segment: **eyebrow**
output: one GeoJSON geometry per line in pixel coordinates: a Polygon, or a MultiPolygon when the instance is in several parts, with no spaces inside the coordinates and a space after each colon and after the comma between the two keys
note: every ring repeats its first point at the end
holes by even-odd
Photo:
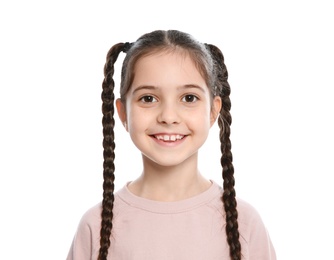
{"type": "Polygon", "coordinates": [[[194,84],[187,84],[185,85],[177,88],[180,89],[189,89],[193,88],[198,89],[203,92],[205,92],[205,91],[201,86],[194,84]]]}
{"type": "MultiPolygon", "coordinates": [[[[143,90],[155,90],[159,89],[159,87],[148,85],[141,85],[143,86],[138,86],[138,87],[134,89],[132,93],[134,94],[135,93],[138,91],[143,90]]],[[[188,89],[194,88],[199,90],[203,92],[205,92],[205,91],[201,86],[194,84],[188,84],[181,86],[177,88],[177,90],[188,89]]]]}
{"type": "Polygon", "coordinates": [[[157,87],[148,85],[141,85],[143,86],[139,86],[133,90],[132,94],[133,92],[133,94],[136,93],[136,92],[144,89],[145,90],[154,90],[158,89],[157,87]]]}

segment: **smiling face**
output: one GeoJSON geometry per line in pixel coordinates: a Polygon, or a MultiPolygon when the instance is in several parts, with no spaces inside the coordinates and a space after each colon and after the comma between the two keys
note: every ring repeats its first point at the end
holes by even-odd
{"type": "Polygon", "coordinates": [[[155,163],[162,166],[174,166],[190,160],[197,161],[198,150],[204,143],[221,107],[221,101],[219,97],[212,98],[205,81],[188,55],[179,51],[172,52],[162,52],[143,57],[137,61],[134,70],[134,78],[131,86],[126,96],[126,105],[117,99],[116,105],[121,120],[126,123],[126,128],[130,135],[133,142],[143,155],[144,162],[155,163]]]}

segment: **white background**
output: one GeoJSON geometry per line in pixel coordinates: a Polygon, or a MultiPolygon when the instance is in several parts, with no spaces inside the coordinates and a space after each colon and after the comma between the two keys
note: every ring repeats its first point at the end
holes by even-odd
{"type": "MultiPolygon", "coordinates": [[[[115,43],[135,40],[144,33],[157,29],[177,29],[190,33],[203,42],[212,43],[220,47],[224,54],[229,72],[229,81],[232,88],[232,139],[236,178],[237,194],[257,208],[266,224],[277,252],[278,259],[328,259],[332,257],[333,231],[333,181],[333,104],[334,70],[333,9],[328,1],[163,1],[22,1],[1,1],[0,8],[0,88],[0,198],[1,212],[0,231],[1,259],[65,259],[80,218],[86,210],[100,201],[102,196],[102,136],[100,95],[105,57],[108,50],[115,43]]],[[[140,155],[116,118],[116,189],[138,176],[141,169],[140,155]]],[[[220,176],[218,132],[215,126],[207,143],[201,151],[201,170],[206,177],[221,182],[220,176]]],[[[119,67],[123,59],[123,53],[119,59],[115,80],[119,83],[119,67]]]]}

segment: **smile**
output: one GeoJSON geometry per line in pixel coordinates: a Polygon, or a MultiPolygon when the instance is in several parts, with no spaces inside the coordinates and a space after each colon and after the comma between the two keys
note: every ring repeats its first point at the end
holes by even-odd
{"type": "Polygon", "coordinates": [[[161,140],[167,142],[174,142],[180,140],[184,138],[184,135],[176,134],[177,135],[171,134],[173,135],[164,134],[160,134],[162,135],[153,135],[156,139],[161,140]]]}

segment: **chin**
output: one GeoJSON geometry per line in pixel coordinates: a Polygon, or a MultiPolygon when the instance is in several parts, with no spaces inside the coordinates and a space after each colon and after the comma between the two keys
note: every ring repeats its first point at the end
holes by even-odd
{"type": "Polygon", "coordinates": [[[143,160],[147,163],[151,165],[154,165],[158,167],[171,167],[180,166],[184,163],[185,163],[189,162],[195,158],[194,155],[192,156],[187,157],[183,158],[177,157],[179,158],[171,158],[167,159],[166,157],[168,156],[161,156],[165,158],[162,159],[160,158],[149,157],[145,155],[143,155],[143,160]]]}

